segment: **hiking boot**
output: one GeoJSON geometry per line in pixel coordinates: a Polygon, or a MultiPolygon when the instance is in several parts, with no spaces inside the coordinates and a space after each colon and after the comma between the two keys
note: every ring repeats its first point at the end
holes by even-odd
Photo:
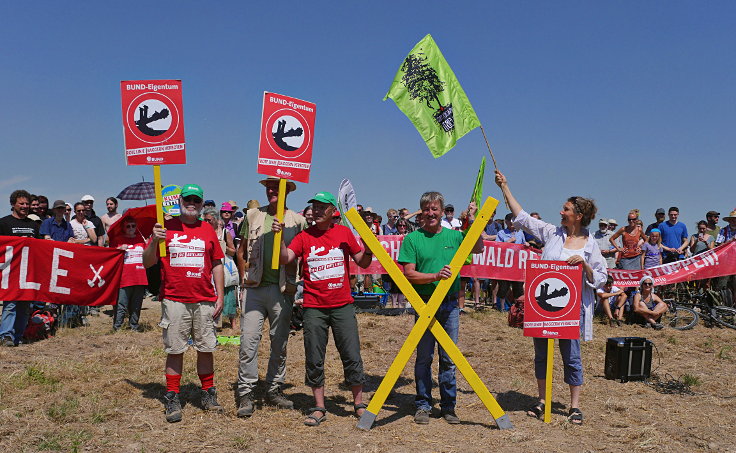
{"type": "Polygon", "coordinates": [[[414,422],[417,424],[429,424],[430,418],[430,411],[426,409],[418,409],[415,414],[414,417],[414,422]]]}
{"type": "Polygon", "coordinates": [[[236,413],[238,417],[249,417],[253,414],[254,410],[254,403],[252,399],[252,395],[250,392],[243,395],[239,398],[238,408],[236,413]]]}
{"type": "Polygon", "coordinates": [[[457,416],[454,411],[445,411],[443,412],[442,413],[442,417],[447,423],[452,424],[460,424],[460,420],[457,416]]]}
{"type": "Polygon", "coordinates": [[[210,411],[214,411],[219,413],[223,413],[224,411],[223,407],[218,403],[217,398],[217,392],[215,387],[212,387],[207,390],[201,390],[201,403],[204,410],[210,411]]]}
{"type": "Polygon", "coordinates": [[[165,413],[167,422],[172,423],[181,421],[182,417],[182,410],[180,401],[178,393],[172,391],[168,391],[164,396],[165,413]]]}
{"type": "Polygon", "coordinates": [[[14,347],[16,346],[12,338],[10,337],[7,337],[3,338],[1,343],[0,344],[3,346],[10,347],[14,347]]]}
{"type": "Polygon", "coordinates": [[[273,405],[280,409],[293,409],[294,405],[292,401],[285,397],[281,390],[278,389],[267,392],[266,398],[266,402],[271,405],[273,405]]]}

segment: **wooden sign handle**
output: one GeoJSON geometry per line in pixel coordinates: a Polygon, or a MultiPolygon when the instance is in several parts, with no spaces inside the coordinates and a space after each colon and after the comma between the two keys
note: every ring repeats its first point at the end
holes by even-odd
{"type": "Polygon", "coordinates": [[[552,392],[553,363],[554,351],[554,338],[548,338],[547,347],[546,381],[545,403],[544,422],[547,423],[551,423],[552,392]]]}
{"type": "MultiPolygon", "coordinates": [[[[161,182],[160,165],[153,165],[154,175],[154,188],[156,199],[156,207],[157,223],[163,226],[164,224],[163,201],[163,197],[161,189],[161,182]]],[[[161,241],[159,244],[160,257],[166,257],[166,248],[165,241],[161,241]]]]}
{"type": "MultiPolygon", "coordinates": [[[[284,223],[284,216],[286,192],[287,179],[279,178],[279,190],[276,217],[280,222],[284,223]]],[[[276,270],[279,268],[280,254],[280,248],[283,231],[280,231],[274,235],[273,251],[272,258],[272,269],[276,270]]],[[[270,226],[266,225],[267,229],[270,226]]]]}

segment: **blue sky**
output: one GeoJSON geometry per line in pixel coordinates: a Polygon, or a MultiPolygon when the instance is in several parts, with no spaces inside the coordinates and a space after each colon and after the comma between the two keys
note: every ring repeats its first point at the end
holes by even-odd
{"type": "MultiPolygon", "coordinates": [[[[5,3],[0,11],[0,104],[0,148],[4,171],[0,178],[0,192],[7,194],[17,187],[73,202],[88,192],[100,200],[141,179],[152,180],[152,168],[124,165],[119,81],[141,79],[183,79],[188,165],[162,166],[163,184],[201,183],[208,199],[265,200],[256,166],[262,95],[266,89],[317,103],[317,119],[311,183],[293,192],[288,204],[299,211],[315,191],[336,189],[343,178],[352,179],[360,202],[384,214],[388,207],[416,207],[421,192],[438,189],[456,206],[467,204],[481,157],[488,154],[479,129],[471,132],[445,157],[434,160],[415,129],[391,101],[381,102],[402,59],[425,34],[431,33],[462,84],[486,130],[500,166],[522,206],[557,224],[560,204],[571,194],[595,197],[601,215],[623,221],[629,208],[640,208],[647,224],[656,208],[678,205],[689,230],[711,208],[724,214],[736,207],[731,184],[736,166],[735,141],[736,3],[715,1],[589,2],[438,2],[175,2],[133,3],[36,1],[5,3]]],[[[489,167],[485,181],[485,195],[500,197],[489,167]]]]}

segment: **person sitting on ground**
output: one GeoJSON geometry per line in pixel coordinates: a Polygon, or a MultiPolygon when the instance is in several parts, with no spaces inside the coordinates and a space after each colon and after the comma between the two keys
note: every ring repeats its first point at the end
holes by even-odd
{"type": "Polygon", "coordinates": [[[643,320],[645,327],[652,327],[658,331],[664,327],[659,321],[663,313],[667,311],[668,307],[653,290],[654,282],[652,277],[646,276],[640,280],[640,291],[634,295],[633,304],[633,312],[637,315],[639,320],[643,320]]]}
{"type": "Polygon", "coordinates": [[[689,250],[693,256],[714,248],[715,242],[713,236],[707,233],[708,223],[704,220],[700,220],[697,225],[697,233],[692,235],[689,242],[689,250]]]}
{"type": "Polygon", "coordinates": [[[609,320],[609,325],[620,327],[624,318],[624,314],[627,297],[623,290],[613,285],[614,279],[610,276],[608,276],[603,288],[597,290],[597,294],[599,298],[601,308],[609,320]]]}
{"type": "Polygon", "coordinates": [[[647,242],[643,244],[641,257],[642,263],[642,269],[648,269],[662,264],[662,253],[663,249],[661,243],[661,233],[659,229],[655,228],[651,230],[647,242]]]}
{"type": "MultiPolygon", "coordinates": [[[[302,278],[304,282],[303,323],[306,373],[305,384],[311,387],[315,402],[303,423],[308,426],[317,426],[326,420],[327,414],[325,407],[325,357],[328,339],[328,332],[331,327],[336,347],[342,360],[345,381],[350,385],[354,400],[353,406],[356,417],[362,416],[367,406],[363,402],[363,384],[365,380],[361,355],[357,321],[350,291],[348,268],[349,256],[362,268],[368,267],[372,260],[372,253],[364,243],[362,250],[349,227],[332,223],[332,217],[337,208],[337,201],[334,195],[328,192],[318,192],[309,202],[313,204],[315,225],[297,234],[287,248],[283,238],[280,244],[280,265],[288,265],[298,258],[302,259],[302,278]]],[[[274,234],[282,231],[284,225],[275,216],[271,227],[274,234]]]]}

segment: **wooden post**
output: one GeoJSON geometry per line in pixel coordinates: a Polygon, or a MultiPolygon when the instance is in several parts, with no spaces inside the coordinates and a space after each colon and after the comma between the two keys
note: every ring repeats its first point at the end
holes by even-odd
{"type": "MultiPolygon", "coordinates": [[[[161,184],[160,165],[153,165],[154,175],[154,186],[156,201],[156,205],[157,223],[164,225],[163,200],[163,196],[161,190],[162,186],[161,184]]],[[[166,256],[166,248],[165,241],[161,241],[159,244],[160,250],[160,257],[166,256]]]]}
{"type": "Polygon", "coordinates": [[[548,338],[547,347],[547,356],[546,379],[545,405],[544,420],[545,423],[551,423],[552,392],[553,363],[554,351],[554,338],[548,338]]]}
{"type": "MultiPolygon", "coordinates": [[[[286,192],[287,179],[279,178],[279,189],[277,207],[276,217],[280,222],[284,223],[284,216],[286,192]]],[[[274,235],[273,251],[272,258],[272,269],[279,269],[280,253],[280,246],[283,232],[280,231],[274,235]]],[[[266,228],[270,227],[268,224],[266,228]]]]}

